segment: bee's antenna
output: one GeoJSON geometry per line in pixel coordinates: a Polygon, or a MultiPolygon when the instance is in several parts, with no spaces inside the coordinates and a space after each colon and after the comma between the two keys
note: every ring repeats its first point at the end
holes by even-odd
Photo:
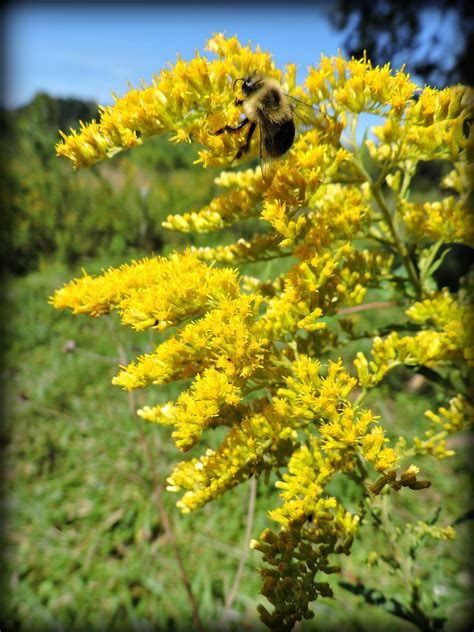
{"type": "Polygon", "coordinates": [[[234,81],[233,86],[233,90],[235,90],[236,83],[240,81],[245,81],[245,78],[238,78],[234,81]]]}

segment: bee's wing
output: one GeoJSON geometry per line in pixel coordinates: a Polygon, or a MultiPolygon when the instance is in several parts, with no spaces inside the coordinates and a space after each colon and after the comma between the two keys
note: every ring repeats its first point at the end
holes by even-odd
{"type": "Polygon", "coordinates": [[[305,126],[315,126],[319,128],[327,128],[328,124],[328,116],[316,106],[304,102],[290,95],[287,95],[295,117],[305,126]]]}

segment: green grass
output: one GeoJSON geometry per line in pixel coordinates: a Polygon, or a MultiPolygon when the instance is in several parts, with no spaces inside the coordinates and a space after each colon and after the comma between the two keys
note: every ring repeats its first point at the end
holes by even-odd
{"type": "MultiPolygon", "coordinates": [[[[173,554],[158,517],[153,486],[154,476],[164,480],[180,457],[166,430],[143,422],[131,412],[128,395],[111,384],[124,349],[129,358],[150,348],[149,337],[125,331],[113,318],[93,320],[55,311],[47,302],[48,296],[72,274],[52,268],[8,283],[9,318],[7,369],[7,434],[9,438],[7,478],[8,541],[7,554],[9,590],[7,622],[23,630],[90,627],[99,629],[137,626],[141,629],[168,629],[190,619],[190,609],[173,554]],[[153,470],[146,461],[143,439],[153,455],[153,470]],[[74,340],[74,351],[65,352],[65,345],[74,340]]],[[[241,553],[248,494],[248,485],[195,515],[184,519],[175,508],[176,495],[166,494],[166,504],[176,526],[176,534],[204,619],[213,620],[231,586],[241,553]]],[[[240,607],[254,617],[259,581],[252,569],[254,559],[246,572],[240,607]]],[[[262,530],[268,501],[264,500],[257,513],[255,536],[262,530]]],[[[155,403],[176,395],[172,388],[149,395],[155,403]]],[[[150,402],[140,392],[135,400],[137,406],[150,402]]]]}
{"type": "MultiPolygon", "coordinates": [[[[110,383],[125,355],[128,360],[149,350],[154,341],[148,335],[126,331],[114,317],[91,319],[53,310],[47,298],[64,282],[80,274],[53,264],[26,277],[11,279],[7,286],[6,424],[4,430],[7,444],[6,489],[7,494],[6,561],[7,606],[3,615],[5,629],[32,630],[180,630],[191,623],[191,611],[171,546],[159,518],[154,491],[154,480],[164,480],[180,457],[166,429],[142,422],[132,411],[141,405],[163,402],[177,394],[180,384],[136,393],[133,399],[110,383]],[[152,455],[152,466],[147,460],[145,446],[152,455]]],[[[250,486],[244,485],[190,516],[181,516],[175,507],[176,495],[165,493],[165,501],[206,629],[213,629],[231,588],[242,551],[250,486]]],[[[352,555],[344,560],[343,574],[329,578],[338,600],[320,600],[314,621],[304,622],[300,630],[414,630],[414,626],[395,618],[337,586],[341,578],[403,597],[403,583],[383,567],[366,567],[367,541],[357,540],[352,555]]],[[[427,492],[400,493],[394,503],[400,507],[398,520],[427,520],[441,507],[440,525],[450,524],[469,508],[468,442],[465,436],[456,438],[457,457],[442,463],[427,458],[415,460],[433,484],[427,492]]],[[[429,594],[436,594],[453,631],[466,613],[469,578],[467,566],[468,522],[459,525],[457,542],[431,542],[417,563],[429,594]]],[[[430,388],[412,393],[406,387],[411,375],[396,373],[367,402],[383,419],[391,435],[423,433],[423,411],[437,404],[439,392],[430,388]]],[[[256,571],[261,555],[251,551],[234,605],[239,629],[255,629],[260,580],[256,571]]],[[[252,538],[270,524],[265,512],[278,503],[274,490],[260,482],[252,538]]],[[[396,310],[361,315],[362,327],[382,326],[397,317],[396,310]]],[[[334,482],[334,492],[356,509],[357,491],[348,489],[347,479],[334,482]]],[[[91,261],[86,267],[91,273],[118,262],[91,261]]],[[[379,538],[364,524],[360,534],[375,545],[379,538]]]]}

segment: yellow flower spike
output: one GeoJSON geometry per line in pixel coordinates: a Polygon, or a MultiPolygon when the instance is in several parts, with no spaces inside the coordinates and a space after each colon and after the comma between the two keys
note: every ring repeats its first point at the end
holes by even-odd
{"type": "Polygon", "coordinates": [[[235,139],[229,135],[218,141],[216,137],[209,134],[208,118],[222,109],[224,103],[232,103],[231,91],[233,79],[255,71],[281,80],[281,73],[276,70],[270,55],[259,50],[252,52],[249,47],[242,47],[237,43],[217,35],[208,44],[208,49],[218,53],[221,59],[210,62],[198,55],[188,63],[179,59],[171,69],[162,71],[155,79],[152,86],[143,86],[140,90],[131,89],[124,97],[116,98],[115,105],[100,109],[100,120],[82,127],[79,134],[62,135],[63,140],[57,145],[57,154],[71,159],[75,168],[90,166],[124,149],[143,142],[144,138],[169,131],[182,130],[173,139],[188,142],[189,137],[196,136],[201,143],[210,147],[211,151],[205,149],[200,159],[208,164],[225,164],[226,159],[211,155],[214,143],[225,143],[227,156],[235,146],[235,139]],[[217,85],[212,81],[218,78],[217,85]]]}
{"type": "MultiPolygon", "coordinates": [[[[171,491],[187,490],[177,505],[184,511],[191,511],[220,496],[233,487],[246,480],[253,474],[258,474],[273,461],[277,462],[285,452],[293,450],[296,437],[290,438],[284,421],[274,408],[261,402],[254,412],[244,408],[239,413],[240,423],[234,423],[218,449],[214,451],[209,451],[199,459],[179,463],[168,479],[171,491]]],[[[201,416],[190,432],[194,432],[202,426],[201,416]]],[[[182,432],[187,429],[183,425],[182,432]]],[[[187,448],[187,442],[182,447],[187,448]]]]}
{"type": "Polygon", "coordinates": [[[434,525],[430,525],[419,520],[416,524],[409,523],[406,525],[409,531],[414,534],[418,539],[424,536],[428,536],[437,540],[454,540],[456,537],[456,532],[453,527],[449,526],[445,527],[441,527],[434,525]]]}
{"type": "MultiPolygon", "coordinates": [[[[201,261],[231,264],[254,261],[258,261],[262,258],[271,257],[271,255],[279,252],[278,247],[278,239],[273,233],[266,235],[259,235],[250,240],[241,239],[236,243],[225,246],[217,246],[213,248],[205,247],[191,247],[190,250],[201,261]]],[[[250,279],[243,277],[243,283],[250,279]]]]}
{"type": "Polygon", "coordinates": [[[414,437],[413,442],[416,454],[429,454],[435,458],[441,460],[454,456],[455,451],[446,448],[446,439],[452,434],[471,429],[474,425],[474,407],[464,396],[459,394],[449,401],[449,406],[445,407],[440,407],[437,412],[429,410],[424,413],[427,419],[431,422],[429,427],[425,434],[425,438],[414,437]]]}
{"type": "Polygon", "coordinates": [[[219,270],[205,265],[188,251],[180,255],[175,254],[166,259],[158,257],[141,261],[115,269],[111,269],[96,277],[92,277],[88,275],[67,285],[55,293],[51,299],[52,304],[59,309],[70,309],[75,313],[87,313],[93,316],[110,313],[114,309],[121,313],[123,323],[139,330],[154,328],[162,330],[188,317],[200,315],[216,304],[221,298],[237,296],[238,284],[236,272],[229,269],[219,270]]]}
{"type": "Polygon", "coordinates": [[[399,206],[399,213],[411,235],[419,240],[428,238],[446,243],[456,242],[463,243],[474,248],[474,220],[472,214],[465,201],[450,196],[439,202],[427,202],[423,204],[416,204],[403,200],[399,206]]]}
{"type": "Polygon", "coordinates": [[[258,215],[258,210],[255,205],[261,198],[261,193],[258,189],[251,193],[244,190],[234,191],[233,189],[230,193],[214,198],[211,203],[198,212],[185,213],[184,215],[171,215],[167,217],[166,221],[162,223],[163,227],[183,232],[207,232],[223,228],[232,224],[241,219],[258,215]]]}
{"type": "Polygon", "coordinates": [[[172,425],[175,423],[173,402],[168,402],[167,404],[162,406],[158,405],[153,407],[146,406],[137,411],[137,415],[143,419],[152,423],[158,423],[162,425],[172,425]]]}
{"type": "Polygon", "coordinates": [[[414,305],[406,311],[410,317],[420,322],[430,321],[443,327],[443,331],[426,329],[413,336],[398,337],[397,333],[393,332],[383,340],[377,337],[373,339],[372,353],[373,361],[369,364],[359,353],[354,361],[358,374],[360,384],[366,387],[372,387],[378,383],[389,370],[401,364],[416,365],[423,365],[434,368],[438,363],[448,360],[456,361],[465,358],[473,344],[472,330],[459,326],[459,321],[471,314],[470,305],[462,306],[457,303],[446,290],[414,305]]]}
{"type": "MultiPolygon", "coordinates": [[[[310,68],[304,85],[297,86],[294,64],[281,73],[268,53],[217,33],[207,42],[208,57],[197,54],[188,63],[181,58],[157,75],[150,86],[143,84],[99,111],[100,118],[63,137],[56,152],[69,158],[76,168],[91,165],[156,134],[169,133],[172,141],[200,144],[196,162],[225,168],[214,182],[222,190],[209,204],[167,216],[164,226],[182,232],[204,233],[228,228],[243,220],[261,218],[263,231],[224,245],[188,248],[184,253],[146,259],[93,277],[86,275],[57,291],[51,300],[55,307],[97,316],[117,310],[122,323],[138,331],[150,329],[168,334],[163,341],[122,368],[112,382],[126,389],[155,388],[174,381],[187,380],[176,401],[142,407],[138,413],[144,421],[169,426],[176,445],[183,453],[199,446],[206,431],[221,428],[221,442],[177,464],[168,479],[170,492],[182,493],[177,506],[184,512],[193,511],[254,476],[268,482],[275,472],[281,504],[268,513],[279,531],[266,530],[251,546],[263,553],[263,590],[274,610],[260,609],[262,619],[275,629],[312,616],[308,605],[320,596],[333,595],[320,573],[339,572],[331,557],[349,553],[361,518],[347,511],[330,492],[334,477],[347,476],[363,486],[367,477],[378,479],[368,489],[373,493],[426,489],[431,482],[417,479],[416,461],[397,478],[398,461],[424,453],[440,459],[452,455],[446,444],[451,434],[470,427],[474,413],[465,396],[458,395],[436,411],[425,411],[428,426],[422,438],[398,436],[392,448],[383,421],[359,407],[368,389],[376,386],[392,368],[402,365],[421,367],[442,385],[446,367],[462,379],[474,357],[474,326],[468,280],[463,281],[457,296],[445,290],[432,292],[432,257],[438,243],[474,243],[474,226],[469,210],[474,132],[466,128],[473,92],[463,87],[418,90],[403,69],[394,73],[388,65],[374,68],[368,59],[321,58],[318,68],[310,68]],[[296,138],[285,156],[257,168],[239,170],[233,159],[248,133],[214,135],[215,130],[240,122],[243,110],[234,100],[243,96],[241,84],[234,90],[234,81],[253,72],[277,79],[287,92],[324,113],[299,120],[295,111],[296,138]],[[348,372],[335,351],[358,340],[359,313],[375,307],[361,304],[370,290],[400,289],[406,284],[408,329],[384,327],[372,340],[371,352],[355,354],[356,378],[348,372]],[[441,185],[450,190],[439,200],[413,200],[410,191],[419,161],[435,159],[451,163],[441,185]],[[374,166],[346,135],[355,129],[361,112],[377,114],[383,120],[365,144],[374,166]],[[283,266],[276,268],[240,275],[229,266],[277,259],[283,266]],[[419,267],[412,271],[405,251],[412,243],[419,258],[419,267]],[[393,272],[402,263],[405,270],[393,272]]],[[[259,156],[258,132],[240,163],[259,156]]],[[[449,529],[431,532],[432,537],[452,537],[449,529]]],[[[425,525],[415,525],[413,533],[424,534],[425,525]]]]}
{"type": "Polygon", "coordinates": [[[193,447],[200,438],[203,431],[213,423],[213,421],[224,407],[237,407],[241,400],[241,392],[239,387],[234,383],[223,372],[211,367],[203,371],[202,376],[198,374],[190,390],[182,393],[178,398],[174,413],[175,421],[177,428],[172,434],[178,448],[186,452],[193,447]]]}

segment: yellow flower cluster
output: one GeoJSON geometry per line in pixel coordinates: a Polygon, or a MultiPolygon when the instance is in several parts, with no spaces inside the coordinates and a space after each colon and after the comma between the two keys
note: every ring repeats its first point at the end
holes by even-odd
{"type": "Polygon", "coordinates": [[[450,295],[449,290],[445,289],[420,302],[416,303],[406,311],[407,315],[415,321],[422,324],[433,323],[444,335],[440,342],[445,348],[446,353],[461,355],[468,366],[474,366],[474,306],[472,302],[472,295],[468,297],[468,302],[464,303],[450,295]]]}
{"type": "Polygon", "coordinates": [[[172,68],[162,70],[150,86],[143,85],[140,89],[132,89],[123,97],[117,98],[113,106],[101,108],[99,122],[94,121],[87,125],[82,124],[79,134],[72,129],[69,135],[62,134],[63,140],[57,145],[57,153],[70,159],[76,168],[90,166],[121,151],[142,143],[147,137],[166,132],[174,132],[174,141],[179,142],[196,142],[210,149],[201,153],[200,160],[206,164],[227,164],[238,148],[236,139],[231,135],[213,136],[213,132],[226,124],[236,123],[241,111],[233,104],[232,86],[235,79],[255,72],[281,80],[281,72],[277,70],[269,54],[257,50],[253,53],[249,47],[242,47],[236,37],[228,39],[218,33],[207,43],[207,50],[217,55],[218,59],[211,62],[197,54],[189,63],[179,59],[172,68]]]}
{"type": "MultiPolygon", "coordinates": [[[[89,166],[120,151],[141,143],[150,135],[173,132],[175,142],[195,142],[206,147],[199,153],[199,161],[205,164],[226,165],[235,154],[241,141],[239,135],[213,135],[214,131],[226,124],[236,123],[241,112],[233,103],[232,85],[235,79],[255,73],[277,79],[297,97],[318,106],[322,101],[337,115],[347,112],[359,113],[365,111],[386,115],[389,105],[391,126],[405,114],[410,120],[410,128],[444,124],[443,144],[458,142],[459,125],[454,129],[453,121],[457,121],[468,106],[469,94],[459,88],[441,92],[424,89],[415,105],[411,99],[417,87],[403,71],[393,73],[388,64],[381,68],[374,68],[367,59],[346,61],[341,56],[329,58],[322,55],[319,68],[310,68],[304,89],[295,87],[295,67],[290,65],[284,78],[268,54],[241,45],[235,37],[226,39],[222,34],[216,34],[207,44],[207,50],[219,58],[210,61],[196,53],[196,57],[187,63],[180,59],[170,69],[162,70],[150,86],[143,85],[140,89],[132,89],[112,106],[101,108],[99,121],[81,125],[80,133],[71,130],[57,146],[57,153],[72,160],[75,167],[89,166]]],[[[314,177],[318,172],[319,155],[326,152],[320,141],[322,131],[313,129],[310,133],[312,148],[297,153],[300,168],[308,165],[314,177]]],[[[331,116],[326,116],[322,132],[332,146],[336,146],[343,127],[331,116]]],[[[340,147],[342,161],[346,154],[340,147]]],[[[409,138],[413,146],[417,140],[409,138]]]]}
{"type": "Polygon", "coordinates": [[[418,539],[424,536],[428,536],[437,540],[454,540],[456,537],[456,532],[452,526],[443,527],[439,527],[435,525],[430,525],[419,520],[416,524],[409,523],[406,525],[409,531],[418,539]]]}
{"type": "MultiPolygon", "coordinates": [[[[184,232],[193,231],[213,230],[234,222],[239,218],[259,215],[273,227],[273,232],[257,236],[249,241],[241,239],[235,244],[210,248],[191,249],[201,260],[228,263],[237,263],[274,257],[280,254],[282,249],[292,250],[295,256],[301,259],[317,260],[318,254],[324,251],[333,252],[337,243],[345,244],[363,232],[370,223],[370,209],[361,191],[355,187],[331,183],[322,185],[303,202],[303,207],[312,209],[302,212],[300,205],[295,206],[278,199],[270,200],[267,193],[263,200],[261,188],[261,178],[253,172],[246,171],[233,174],[223,173],[217,182],[225,182],[225,186],[239,187],[239,200],[240,207],[232,201],[232,196],[217,196],[210,205],[197,213],[169,217],[165,225],[184,232]]],[[[364,270],[365,279],[360,279],[362,285],[368,283],[371,272],[377,270],[379,274],[387,273],[394,258],[366,252],[362,255],[352,255],[372,258],[369,260],[354,262],[353,270],[364,270]]]]}
{"type": "Polygon", "coordinates": [[[131,363],[114,379],[114,383],[127,389],[143,388],[152,384],[160,384],[193,376],[199,371],[208,368],[215,367],[230,376],[249,377],[262,362],[262,344],[251,337],[252,323],[258,310],[258,303],[250,296],[244,296],[233,299],[225,297],[201,319],[184,325],[179,332],[179,336],[171,336],[152,353],[139,357],[135,363],[131,363]]]}
{"type": "Polygon", "coordinates": [[[74,314],[88,314],[94,317],[117,310],[120,314],[124,325],[130,326],[139,331],[147,329],[155,329],[162,331],[187,319],[200,316],[219,302],[221,298],[236,297],[239,293],[239,284],[236,274],[233,270],[212,268],[202,263],[191,253],[185,252],[181,254],[176,253],[166,258],[156,257],[120,266],[116,269],[111,269],[96,277],[86,274],[81,278],[71,282],[55,292],[50,302],[58,309],[71,309],[74,314]]]}
{"type": "MultiPolygon", "coordinates": [[[[263,205],[262,219],[274,219],[277,229],[285,228],[285,233],[294,231],[293,226],[294,221],[290,218],[289,227],[283,217],[286,212],[293,212],[293,207],[311,207],[318,199],[335,208],[339,208],[337,202],[343,202],[344,207],[336,214],[340,217],[345,214],[346,226],[351,227],[351,196],[361,196],[356,189],[328,188],[328,195],[324,197],[320,186],[325,182],[329,183],[342,164],[348,160],[349,155],[347,151],[321,142],[320,133],[313,130],[300,135],[289,154],[288,158],[270,167],[271,177],[263,177],[260,170],[248,170],[236,173],[223,172],[216,180],[216,184],[231,189],[228,193],[215,197],[212,202],[198,212],[194,212],[168,216],[162,226],[183,232],[207,232],[225,227],[243,219],[259,216],[263,205]]],[[[362,212],[362,200],[352,200],[355,204],[352,212],[356,216],[362,212]]],[[[304,226],[306,219],[301,215],[300,226],[304,226]]],[[[358,222],[352,228],[353,235],[358,228],[358,222]]]]}
{"type": "Polygon", "coordinates": [[[474,336],[473,332],[474,318],[472,305],[462,305],[445,290],[411,306],[406,312],[414,321],[425,324],[429,322],[433,323],[438,329],[424,329],[413,336],[400,336],[394,331],[384,339],[378,337],[374,338],[371,352],[372,358],[369,362],[364,354],[359,352],[354,362],[356,367],[360,384],[366,388],[373,387],[381,381],[388,371],[401,364],[416,366],[436,367],[440,362],[463,360],[470,366],[474,366],[474,336]]]}
{"type": "MultiPolygon", "coordinates": [[[[356,412],[346,399],[356,382],[343,369],[340,363],[330,363],[325,377],[320,376],[321,364],[304,356],[287,366],[286,386],[277,390],[270,405],[265,398],[254,400],[249,404],[233,399],[239,393],[234,389],[230,389],[223,373],[210,369],[210,380],[205,372],[203,379],[197,381],[190,391],[179,397],[177,403],[141,411],[142,418],[168,425],[173,423],[179,426],[173,435],[180,449],[188,449],[202,431],[211,425],[227,425],[231,427],[219,448],[207,451],[202,457],[178,464],[168,480],[170,491],[186,490],[178,505],[184,511],[190,511],[221,495],[250,476],[279,466],[294,452],[297,442],[297,430],[318,426],[322,435],[321,444],[328,457],[318,457],[318,469],[311,473],[306,470],[301,475],[301,486],[309,485],[304,502],[291,502],[271,516],[286,525],[304,515],[310,503],[317,499],[316,489],[338,471],[353,471],[357,454],[373,464],[376,471],[390,470],[398,458],[394,450],[385,446],[387,441],[380,426],[371,427],[378,422],[368,411],[356,412]],[[210,389],[207,397],[203,388],[210,389]],[[205,387],[200,384],[206,380],[205,387]]],[[[292,482],[290,495],[295,496],[302,494],[301,488],[297,493],[292,482]]]]}
{"type": "Polygon", "coordinates": [[[473,98],[474,92],[470,87],[458,86],[440,91],[427,86],[419,94],[416,100],[405,101],[404,113],[402,118],[399,111],[393,109],[386,114],[386,120],[383,125],[372,129],[380,143],[376,144],[371,138],[366,143],[372,158],[383,164],[389,162],[393,165],[401,164],[408,160],[416,161],[421,160],[446,159],[455,163],[462,160],[467,153],[472,155],[474,135],[471,125],[467,138],[465,132],[465,120],[469,120],[472,115],[473,98]]]}
{"type": "Polygon", "coordinates": [[[261,261],[274,258],[281,252],[278,247],[278,240],[274,234],[257,235],[249,240],[241,238],[236,243],[228,245],[221,245],[214,247],[191,247],[190,251],[194,253],[200,260],[208,262],[216,262],[228,264],[232,264],[255,261],[261,261]]]}
{"type": "Polygon", "coordinates": [[[219,447],[215,450],[208,449],[201,457],[179,463],[168,478],[168,490],[173,492],[186,491],[176,505],[185,513],[190,512],[212,500],[218,498],[230,489],[256,475],[282,466],[295,448],[297,438],[294,429],[262,398],[247,406],[234,407],[215,421],[232,425],[219,447]]]}
{"type": "MultiPolygon", "coordinates": [[[[384,471],[393,467],[398,456],[393,449],[384,447],[387,441],[380,426],[371,427],[379,422],[369,411],[358,411],[346,400],[357,381],[342,368],[341,362],[329,363],[326,377],[320,377],[321,366],[319,362],[303,355],[292,366],[292,373],[286,380],[286,385],[277,391],[277,397],[273,398],[274,405],[279,414],[288,419],[320,419],[319,428],[322,446],[329,459],[324,467],[322,462],[318,463],[319,474],[324,477],[337,471],[352,471],[355,464],[354,457],[357,452],[366,460],[373,463],[376,471],[384,471]]],[[[292,490],[292,495],[299,496],[302,492],[292,490]]],[[[292,515],[289,519],[293,520],[296,516],[292,515]]],[[[307,483],[312,479],[306,477],[307,483]]]]}
{"type": "Polygon", "coordinates": [[[418,86],[409,80],[409,75],[401,70],[393,74],[389,64],[374,68],[364,55],[363,59],[346,61],[340,56],[329,59],[322,54],[319,66],[315,68],[310,68],[305,84],[311,97],[317,102],[328,99],[335,110],[348,111],[359,113],[364,111],[376,114],[381,114],[385,112],[385,106],[390,105],[398,116],[401,115],[418,86]]]}
{"type": "Polygon", "coordinates": [[[453,456],[455,452],[447,447],[446,441],[449,436],[455,433],[473,428],[474,424],[474,408],[465,396],[458,394],[449,401],[449,408],[444,407],[440,407],[437,413],[430,410],[426,411],[425,415],[431,422],[431,426],[425,433],[425,438],[421,439],[417,437],[412,438],[416,453],[421,454],[430,454],[440,460],[453,456]]]}
{"type": "Polygon", "coordinates": [[[309,198],[304,198],[300,200],[284,201],[280,199],[271,200],[267,196],[260,216],[269,222],[278,234],[283,237],[279,244],[281,248],[295,247],[301,243],[301,248],[294,251],[296,255],[301,256],[302,249],[318,251],[341,240],[347,240],[354,239],[361,229],[363,224],[368,221],[369,210],[359,190],[334,184],[325,185],[319,185],[316,192],[312,192],[309,198]],[[311,208],[311,211],[301,212],[301,208],[311,208]]]}
{"type": "Polygon", "coordinates": [[[410,234],[413,238],[421,240],[430,239],[446,243],[455,242],[462,243],[474,248],[474,216],[465,201],[450,196],[440,201],[417,204],[404,200],[400,204],[398,210],[410,234]]]}
{"type": "Polygon", "coordinates": [[[198,212],[185,213],[180,215],[169,215],[163,225],[164,227],[182,232],[207,232],[223,228],[234,223],[239,220],[259,215],[259,208],[258,204],[262,199],[265,187],[261,174],[253,170],[248,170],[234,174],[224,172],[220,177],[216,179],[215,183],[232,189],[228,194],[217,196],[206,206],[198,212]]]}
{"type": "MultiPolygon", "coordinates": [[[[171,336],[152,353],[142,356],[121,370],[114,383],[128,389],[141,388],[180,379],[195,378],[194,382],[188,391],[182,393],[175,404],[170,404],[153,419],[176,426],[173,436],[179,448],[186,451],[195,445],[205,428],[220,424],[226,425],[237,409],[246,412],[241,403],[243,396],[260,385],[268,386],[272,373],[279,374],[280,355],[272,344],[287,333],[302,327],[309,331],[323,325],[317,323],[323,308],[334,311],[335,296],[339,295],[341,301],[350,302],[361,298],[365,283],[361,283],[360,258],[366,256],[345,246],[341,252],[347,256],[347,266],[338,271],[329,255],[314,259],[314,267],[305,264],[304,276],[297,267],[290,271],[286,291],[268,300],[264,314],[259,313],[265,305],[259,295],[240,295],[236,274],[228,269],[209,268],[188,252],[165,259],[150,259],[107,272],[96,278],[87,276],[59,290],[52,299],[55,306],[96,315],[116,309],[121,315],[123,323],[139,330],[154,328],[161,331],[181,323],[178,334],[171,336]],[[198,317],[197,321],[185,323],[186,319],[198,317]],[[349,261],[354,257],[354,267],[349,261]]],[[[284,399],[275,399],[276,415],[281,418],[284,399]]],[[[242,468],[255,460],[254,452],[246,450],[250,456],[237,466],[242,468]]],[[[340,379],[330,393],[345,395],[340,379]]],[[[267,418],[249,416],[249,423],[269,423],[267,418]]],[[[319,396],[321,403],[327,399],[324,389],[319,396]]],[[[266,436],[260,428],[255,434],[266,436]]],[[[233,450],[239,444],[233,439],[233,450]]],[[[226,466],[227,476],[233,470],[226,466]]],[[[145,418],[152,418],[149,410],[145,418]]],[[[277,431],[272,426],[272,437],[277,431]]]]}
{"type": "Polygon", "coordinates": [[[440,407],[437,415],[430,410],[424,413],[432,421],[435,426],[444,428],[442,429],[450,434],[466,429],[474,422],[474,408],[463,395],[458,395],[449,401],[449,409],[444,407],[440,407]]]}
{"type": "Polygon", "coordinates": [[[319,320],[321,316],[334,315],[341,305],[355,305],[362,301],[369,287],[375,278],[380,280],[387,272],[391,259],[375,252],[355,250],[347,243],[331,253],[327,252],[321,256],[301,249],[297,254],[307,256],[308,260],[294,266],[277,280],[275,285],[282,288],[268,302],[266,311],[259,324],[265,336],[271,339],[279,339],[288,332],[295,333],[302,328],[311,332],[327,326],[319,320]]]}

